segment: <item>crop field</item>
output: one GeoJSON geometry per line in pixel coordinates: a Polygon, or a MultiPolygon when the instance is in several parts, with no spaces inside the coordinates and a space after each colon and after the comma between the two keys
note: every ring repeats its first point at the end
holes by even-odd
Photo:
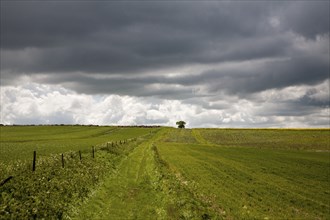
{"type": "Polygon", "coordinates": [[[192,142],[192,132],[183,130],[178,132],[183,134],[170,133],[167,139],[173,139],[178,143],[164,142],[157,144],[158,149],[164,160],[170,164],[171,169],[181,177],[182,181],[191,192],[197,192],[196,197],[207,202],[224,218],[255,218],[259,219],[270,218],[328,219],[330,208],[330,190],[329,186],[330,176],[330,163],[329,152],[292,151],[293,146],[299,146],[300,142],[305,149],[329,149],[329,130],[312,131],[250,130],[222,130],[198,129],[193,132],[200,132],[204,139],[214,143],[220,144],[224,138],[224,145],[207,144],[203,143],[186,144],[185,140],[192,142]],[[275,141],[281,144],[278,149],[270,149],[270,147],[275,148],[275,141]],[[274,135],[280,136],[282,131],[284,136],[278,140],[274,135]],[[235,136],[239,140],[233,141],[235,136]],[[319,139],[314,139],[316,135],[319,139]],[[312,140],[306,143],[308,139],[312,140]],[[258,135],[259,131],[262,136],[258,135]],[[293,143],[295,139],[297,143],[293,143]]]}
{"type": "Polygon", "coordinates": [[[329,146],[330,130],[328,129],[196,129],[201,135],[204,139],[211,143],[218,144],[224,146],[233,146],[256,147],[262,148],[283,149],[317,150],[321,151],[324,150],[329,150],[329,146]]]}
{"type": "Polygon", "coordinates": [[[51,218],[62,219],[286,219],[330,219],[330,129],[324,129],[187,129],[161,128],[135,128],[84,126],[1,126],[0,184],[0,219],[47,219],[51,218]],[[37,153],[36,171],[31,171],[32,153],[35,149],[37,153]],[[95,146],[95,157],[92,157],[91,146],[95,146]],[[5,183],[2,182],[9,176],[13,177],[5,183]],[[82,160],[78,154],[78,150],[82,151],[82,160]]]}
{"type": "Polygon", "coordinates": [[[0,161],[6,161],[31,159],[33,150],[38,151],[38,155],[47,156],[56,153],[63,153],[69,151],[79,151],[77,150],[85,151],[90,150],[91,146],[103,144],[106,142],[123,140],[138,137],[149,133],[151,129],[133,128],[106,127],[92,126],[91,127],[85,126],[8,126],[4,127],[0,127],[0,136],[1,150],[0,161]]]}

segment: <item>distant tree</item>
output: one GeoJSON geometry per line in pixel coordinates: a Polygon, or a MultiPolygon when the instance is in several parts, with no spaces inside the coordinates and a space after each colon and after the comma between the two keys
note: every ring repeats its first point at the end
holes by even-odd
{"type": "Polygon", "coordinates": [[[185,126],[186,122],[182,121],[178,121],[177,120],[176,125],[178,125],[178,128],[185,128],[185,126]]]}

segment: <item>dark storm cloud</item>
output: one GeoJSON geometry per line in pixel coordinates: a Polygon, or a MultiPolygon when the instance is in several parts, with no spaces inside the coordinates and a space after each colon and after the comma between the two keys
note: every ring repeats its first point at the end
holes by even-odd
{"type": "Polygon", "coordinates": [[[317,108],[314,106],[309,106],[301,105],[301,103],[291,102],[284,102],[282,103],[278,103],[271,106],[265,107],[262,111],[258,112],[259,117],[260,116],[268,116],[266,117],[273,116],[296,116],[301,117],[307,115],[314,114],[319,112],[319,108],[317,108]]]}
{"type": "Polygon", "coordinates": [[[274,88],[282,88],[293,85],[298,85],[309,84],[311,85],[319,83],[329,78],[329,62],[322,61],[313,57],[303,57],[299,58],[293,58],[288,60],[267,62],[262,64],[255,69],[237,71],[227,74],[215,71],[204,74],[214,80],[217,75],[220,80],[211,82],[210,90],[214,92],[221,90],[224,90],[232,94],[241,94],[241,95],[258,92],[274,88]]]}
{"type": "Polygon", "coordinates": [[[318,91],[316,89],[312,89],[308,91],[307,91],[305,95],[295,102],[301,107],[309,106],[319,108],[317,107],[324,108],[329,108],[330,104],[329,96],[322,99],[317,99],[312,96],[315,94],[317,94],[318,91]]]}
{"type": "Polygon", "coordinates": [[[196,63],[212,63],[226,60],[249,59],[278,55],[283,45],[279,47],[272,42],[266,42],[263,38],[258,40],[258,48],[253,49],[243,45],[242,38],[246,38],[246,45],[256,45],[254,38],[258,32],[263,36],[269,34],[260,22],[267,19],[262,12],[262,4],[242,4],[244,5],[210,2],[212,3],[165,3],[161,2],[153,3],[141,2],[137,3],[101,2],[92,4],[88,2],[78,3],[19,3],[15,2],[3,8],[3,23],[2,27],[3,37],[2,41],[3,55],[3,69],[9,69],[15,72],[63,72],[80,71],[92,73],[101,72],[112,74],[117,73],[137,72],[149,69],[156,69],[185,64],[196,63]],[[25,49],[25,56],[18,60],[17,53],[9,53],[8,50],[21,50],[25,49]],[[26,62],[27,56],[31,62],[26,62]],[[273,44],[267,47],[267,43],[273,44]]]}
{"type": "Polygon", "coordinates": [[[264,62],[257,64],[252,68],[245,68],[244,66],[240,68],[234,67],[221,70],[212,70],[198,74],[186,76],[169,76],[160,75],[144,76],[117,76],[109,78],[98,78],[92,75],[69,75],[61,76],[55,75],[42,78],[39,82],[46,83],[58,84],[63,82],[67,83],[70,88],[82,93],[104,94],[108,93],[113,94],[115,93],[123,95],[149,96],[151,95],[169,99],[182,99],[199,96],[207,96],[211,94],[217,94],[222,91],[228,94],[245,97],[252,93],[255,93],[269,89],[277,88],[278,89],[293,85],[317,84],[329,78],[329,63],[313,57],[301,57],[299,58],[293,58],[285,60],[279,60],[264,62]],[[203,87],[206,93],[202,94],[196,93],[195,88],[203,87]]]}
{"type": "Polygon", "coordinates": [[[183,99],[196,96],[191,87],[201,87],[210,95],[221,92],[244,95],[273,88],[282,88],[286,86],[318,83],[329,77],[329,67],[328,54],[313,53],[297,51],[295,47],[295,38],[301,36],[316,41],[318,35],[329,39],[329,1],[299,2],[294,1],[282,2],[275,1],[269,2],[148,2],[64,1],[55,2],[25,1],[6,1],[1,3],[1,84],[11,84],[17,76],[25,75],[34,76],[39,73],[49,76],[40,81],[45,83],[62,84],[71,89],[84,93],[119,94],[141,96],[156,96],[174,99],[183,99]],[[187,74],[170,77],[166,76],[166,70],[194,64],[210,65],[209,70],[196,73],[192,75],[187,74]],[[237,68],[221,69],[211,66],[227,62],[237,62],[267,59],[276,59],[256,65],[252,68],[237,68]],[[94,74],[101,74],[109,76],[122,76],[109,79],[97,78],[94,74]],[[164,70],[161,74],[145,75],[146,71],[150,72],[164,70]],[[285,61],[276,61],[281,57],[285,61]]]}
{"type": "Polygon", "coordinates": [[[329,33],[330,23],[329,15],[330,1],[297,1],[292,4],[288,5],[288,7],[284,8],[282,12],[280,11],[278,15],[283,22],[283,29],[291,30],[306,37],[311,38],[315,38],[319,34],[329,33]]]}
{"type": "Polygon", "coordinates": [[[85,75],[77,74],[75,75],[65,75],[63,76],[53,75],[36,79],[36,81],[40,83],[57,84],[63,83],[63,85],[67,87],[80,93],[91,94],[108,94],[131,95],[144,97],[151,96],[155,96],[168,99],[183,99],[191,97],[193,93],[192,89],[183,85],[178,84],[175,80],[167,77],[161,76],[135,77],[125,77],[119,76],[108,78],[99,78],[91,76],[85,75]]]}
{"type": "MultiPolygon", "coordinates": [[[[231,37],[236,34],[253,35],[259,27],[255,25],[259,19],[263,18],[262,11],[264,9],[265,4],[232,4],[211,2],[207,3],[191,2],[187,3],[181,2],[172,2],[168,3],[164,2],[128,2],[124,3],[120,2],[61,2],[2,2],[2,30],[4,30],[2,47],[7,48],[38,47],[46,47],[62,45],[69,46],[67,43],[79,43],[85,40],[96,39],[102,40],[105,35],[104,41],[113,40],[115,44],[118,39],[123,43],[120,44],[133,43],[137,40],[142,40],[149,36],[151,40],[162,35],[165,40],[169,36],[182,38],[190,36],[190,34],[201,35],[210,35],[225,37],[231,37]],[[249,19],[242,20],[246,15],[249,19]]],[[[161,41],[154,39],[159,43],[161,41]]]]}

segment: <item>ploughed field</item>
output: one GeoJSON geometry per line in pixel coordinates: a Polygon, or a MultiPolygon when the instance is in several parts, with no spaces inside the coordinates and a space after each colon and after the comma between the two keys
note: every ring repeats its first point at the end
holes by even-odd
{"type": "Polygon", "coordinates": [[[0,219],[44,218],[75,219],[255,219],[330,219],[330,129],[186,129],[164,128],[144,128],[81,126],[1,126],[0,183],[0,219]],[[37,152],[35,171],[32,171],[33,150],[37,152]]]}

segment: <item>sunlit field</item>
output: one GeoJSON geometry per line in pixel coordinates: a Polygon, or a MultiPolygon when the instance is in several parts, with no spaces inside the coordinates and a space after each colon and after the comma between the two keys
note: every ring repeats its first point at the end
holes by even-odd
{"type": "Polygon", "coordinates": [[[0,181],[0,216],[4,219],[52,218],[65,219],[243,219],[330,219],[330,164],[329,129],[190,129],[86,126],[2,126],[1,130],[0,181]],[[35,171],[32,171],[33,151],[37,152],[35,171]]]}

